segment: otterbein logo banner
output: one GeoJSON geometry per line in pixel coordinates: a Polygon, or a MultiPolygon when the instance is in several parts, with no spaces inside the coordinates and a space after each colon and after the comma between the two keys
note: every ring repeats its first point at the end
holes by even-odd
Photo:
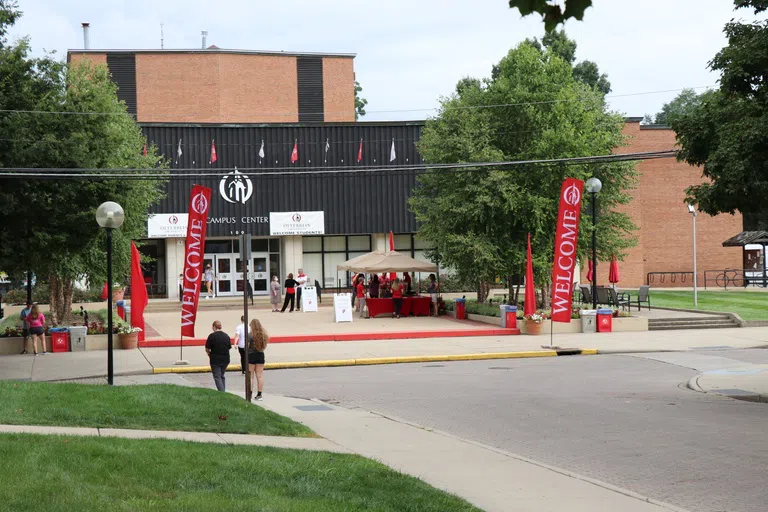
{"type": "Polygon", "coordinates": [[[552,307],[551,316],[553,321],[568,323],[571,321],[574,272],[577,259],[578,232],[581,209],[582,192],[584,184],[581,180],[569,178],[563,182],[561,190],[555,242],[553,273],[552,307]]]}
{"type": "Polygon", "coordinates": [[[189,206],[183,277],[181,324],[181,336],[194,337],[194,329],[199,297],[203,274],[203,258],[208,215],[210,204],[211,189],[200,185],[195,185],[192,189],[189,206]]]}

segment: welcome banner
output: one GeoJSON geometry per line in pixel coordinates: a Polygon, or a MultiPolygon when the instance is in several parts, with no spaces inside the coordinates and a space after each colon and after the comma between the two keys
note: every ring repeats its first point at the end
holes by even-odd
{"type": "Polygon", "coordinates": [[[211,189],[200,185],[193,185],[189,203],[183,278],[181,322],[181,336],[193,337],[203,272],[203,260],[205,240],[210,203],[211,189]]]}
{"type": "Polygon", "coordinates": [[[574,273],[577,260],[578,231],[584,182],[578,179],[568,178],[563,183],[561,190],[555,242],[553,273],[552,305],[551,316],[553,321],[567,323],[571,322],[574,273]]]}

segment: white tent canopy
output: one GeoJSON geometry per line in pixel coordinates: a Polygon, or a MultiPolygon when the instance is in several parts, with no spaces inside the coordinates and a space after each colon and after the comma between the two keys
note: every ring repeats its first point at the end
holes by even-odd
{"type": "Polygon", "coordinates": [[[346,262],[337,266],[337,271],[352,271],[369,273],[390,272],[437,272],[438,268],[435,264],[428,262],[417,260],[406,255],[395,251],[383,252],[385,251],[374,251],[349,260],[346,262]]]}

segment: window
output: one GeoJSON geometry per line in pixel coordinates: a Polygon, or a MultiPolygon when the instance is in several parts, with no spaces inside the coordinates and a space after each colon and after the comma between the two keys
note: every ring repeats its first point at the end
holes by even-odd
{"type": "Polygon", "coordinates": [[[363,251],[359,254],[370,252],[371,240],[370,236],[366,235],[362,236],[348,236],[348,249],[351,251],[363,251]]]}
{"type": "Polygon", "coordinates": [[[269,240],[261,238],[262,239],[251,239],[251,248],[252,252],[269,252],[269,240]]]}
{"type": "Polygon", "coordinates": [[[323,237],[323,248],[324,252],[346,252],[346,237],[342,236],[334,236],[332,237],[323,237]]]}
{"type": "Polygon", "coordinates": [[[302,237],[303,251],[306,252],[322,252],[322,237],[302,237]]]}
{"type": "Polygon", "coordinates": [[[371,235],[352,235],[350,236],[328,236],[302,237],[304,269],[311,280],[317,280],[322,286],[336,288],[341,284],[341,288],[349,286],[350,277],[346,271],[337,272],[337,266],[354,257],[370,252],[371,244],[371,235]]]}

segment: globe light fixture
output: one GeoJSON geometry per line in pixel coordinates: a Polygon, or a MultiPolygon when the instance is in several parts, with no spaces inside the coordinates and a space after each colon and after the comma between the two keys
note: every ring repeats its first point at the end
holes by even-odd
{"type": "Polygon", "coordinates": [[[109,201],[101,204],[98,208],[95,215],[98,225],[106,230],[107,242],[107,284],[108,290],[107,303],[107,328],[108,342],[107,353],[108,357],[107,366],[107,376],[109,385],[113,385],[114,381],[113,335],[112,272],[112,230],[118,228],[123,224],[125,216],[123,209],[120,205],[114,202],[109,201]]]}

